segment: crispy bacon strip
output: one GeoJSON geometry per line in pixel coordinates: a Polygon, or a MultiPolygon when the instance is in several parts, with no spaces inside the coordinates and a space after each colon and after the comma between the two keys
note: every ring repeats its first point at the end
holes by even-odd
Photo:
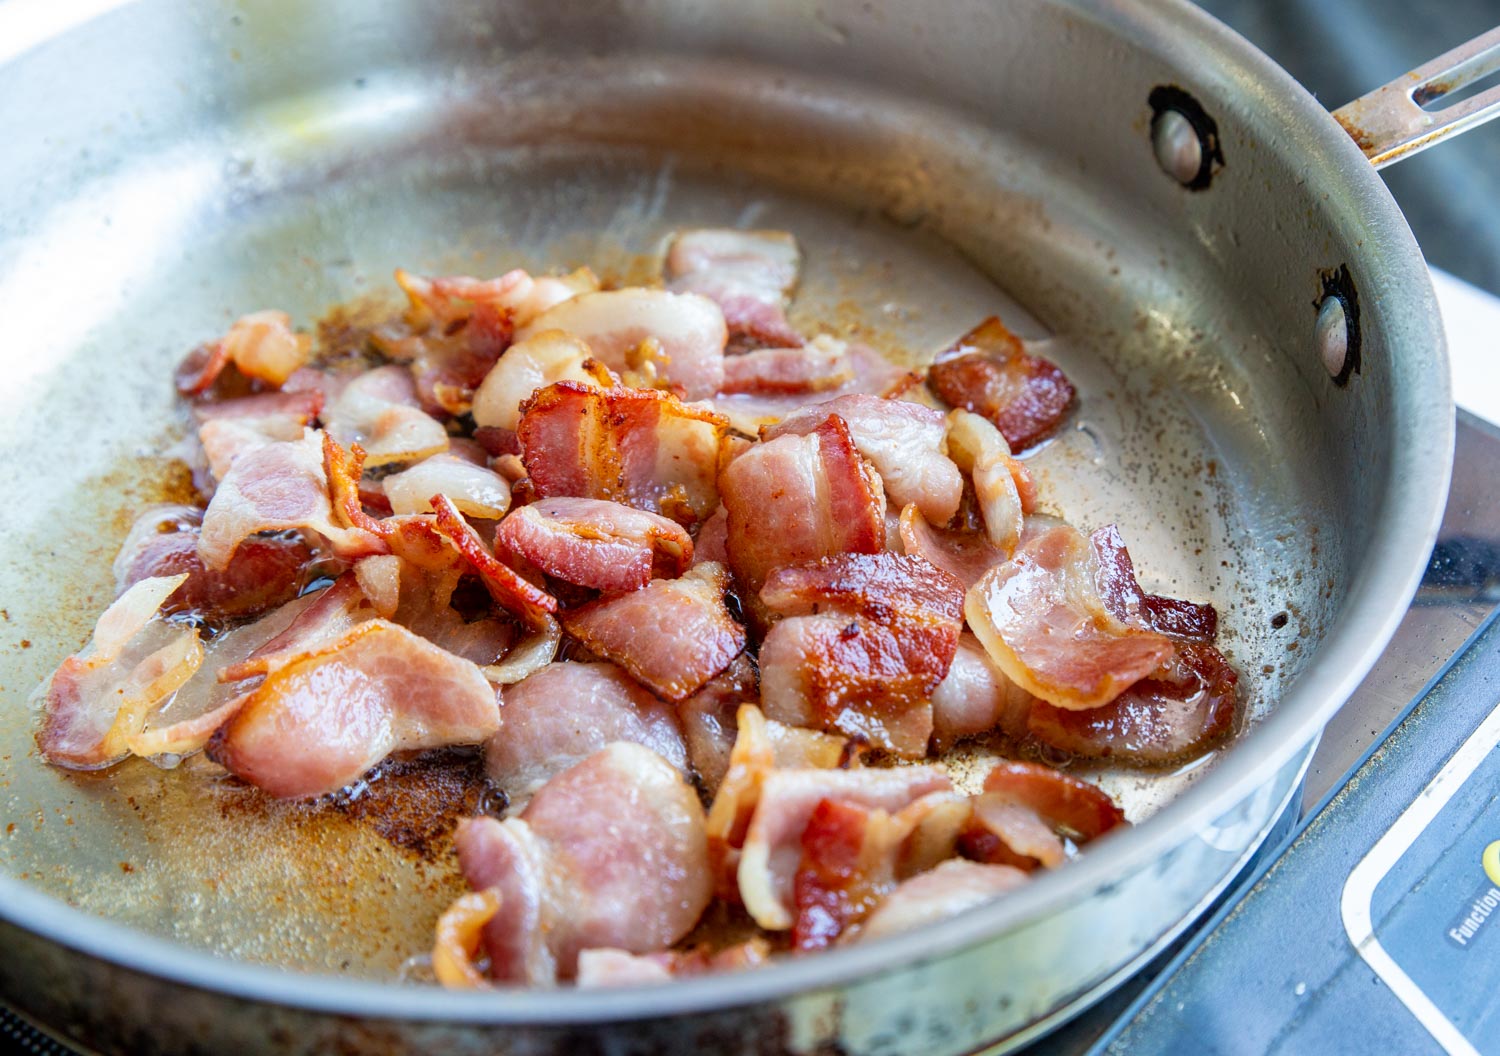
{"type": "Polygon", "coordinates": [[[1070,711],[1038,702],[1030,709],[1026,725],[1032,737],[1054,748],[1085,758],[1109,759],[1120,764],[1160,765],[1200,755],[1222,741],[1234,728],[1238,708],[1237,675],[1220,652],[1210,645],[1190,643],[1179,645],[1174,656],[1155,671],[1127,689],[1110,704],[1086,711],[1070,711]]]}
{"type": "Polygon", "coordinates": [[[332,643],[304,654],[266,656],[242,666],[258,668],[265,678],[228,722],[217,731],[207,747],[210,757],[240,778],[280,798],[304,798],[332,792],[354,781],[391,752],[482,742],[498,728],[501,719],[495,692],[474,663],[459,658],[392,623],[377,619],[359,624],[332,643]]]}
{"type": "Polygon", "coordinates": [[[554,577],[574,584],[606,591],[631,591],[647,585],[653,575],[678,576],[690,566],[693,552],[692,539],[682,527],[667,518],[614,502],[585,498],[548,498],[515,510],[496,528],[495,545],[498,553],[522,559],[554,577]]]}
{"type": "Polygon", "coordinates": [[[991,569],[968,592],[965,609],[969,624],[999,668],[1019,687],[1061,708],[1085,709],[1101,707],[1174,655],[1173,641],[1141,622],[1123,621],[1110,610],[1098,587],[1098,565],[1088,539],[1067,524],[1056,523],[1030,528],[1013,558],[991,569]]]}
{"type": "Polygon", "coordinates": [[[672,708],[638,685],[612,663],[553,662],[504,692],[502,728],[485,743],[486,776],[509,796],[513,808],[522,805],[551,778],[615,741],[643,744],[682,772],[687,770],[686,751],[678,717],[672,708]]]}
{"type": "Polygon", "coordinates": [[[856,449],[879,472],[888,498],[900,507],[915,502],[930,521],[945,525],[957,512],[963,493],[963,482],[957,465],[944,452],[944,420],[940,411],[907,401],[855,394],[804,407],[761,431],[762,438],[767,440],[790,433],[805,434],[814,430],[830,413],[844,419],[856,449]]]}
{"type": "Polygon", "coordinates": [[[637,954],[663,950],[685,936],[698,921],[711,896],[702,806],[679,771],[645,747],[616,742],[553,778],[534,797],[519,817],[502,821],[484,816],[460,822],[456,839],[460,864],[472,888],[497,891],[501,907],[484,932],[493,978],[505,982],[550,983],[575,976],[582,950],[609,946],[637,954]]]}
{"type": "Polygon", "coordinates": [[[718,477],[727,422],[712,412],[685,405],[674,396],[656,390],[615,388],[602,390],[590,385],[564,380],[537,391],[524,405],[518,431],[524,463],[538,496],[607,499],[690,524],[708,517],[719,504],[718,477]]]}
{"type": "Polygon", "coordinates": [[[761,647],[762,697],[767,714],[783,722],[834,731],[908,757],[924,756],[933,730],[932,696],[952,663],[962,625],[963,589],[956,579],[918,558],[884,552],[873,555],[839,555],[817,563],[778,569],[767,581],[760,598],[768,609],[784,618],[769,631],[761,647]]]}
{"type": "Polygon", "coordinates": [[[429,499],[436,515],[437,530],[455,545],[480,578],[495,601],[534,631],[545,631],[551,624],[551,615],[557,611],[557,601],[553,596],[524,579],[508,565],[496,558],[485,546],[478,534],[446,496],[436,495],[429,499]]]}
{"type": "Polygon", "coordinates": [[[768,344],[800,346],[803,339],[784,316],[788,298],[798,279],[800,253],[793,235],[782,231],[746,231],[730,229],[698,229],[679,233],[674,239],[666,259],[667,285],[671,291],[701,294],[719,304],[730,332],[768,344]]]}
{"type": "Polygon", "coordinates": [[[1025,450],[1051,435],[1061,423],[1077,394],[1063,372],[1048,360],[1027,353],[1020,339],[1006,328],[997,317],[991,316],[939,355],[927,373],[928,384],[943,402],[978,414],[995,424],[1013,450],[1025,450]]]}
{"type": "Polygon", "coordinates": [[[728,465],[719,478],[727,518],[726,548],[730,566],[747,597],[756,598],[767,577],[777,568],[846,553],[877,553],[885,547],[885,495],[879,478],[863,462],[842,419],[831,415],[807,435],[786,435],[752,447],[728,465]]]}
{"type": "Polygon", "coordinates": [[[597,359],[629,381],[633,377],[681,390],[687,400],[713,396],[722,386],[724,350],[728,335],[723,313],[714,302],[696,294],[632,287],[583,294],[545,311],[515,335],[520,341],[546,330],[562,330],[584,341],[597,359]],[[647,341],[655,345],[656,377],[636,359],[637,349],[647,341]]]}
{"type": "Polygon", "coordinates": [[[49,762],[72,769],[96,769],[111,765],[129,753],[128,739],[144,727],[148,711],[179,688],[197,669],[204,655],[196,628],[166,623],[156,618],[161,606],[189,577],[181,575],[143,579],[129,588],[101,614],[89,644],[79,653],[65,659],[49,681],[45,696],[43,722],[37,736],[38,747],[49,762]]]}
{"type": "Polygon", "coordinates": [[[745,629],[731,618],[723,600],[732,578],[722,564],[698,564],[678,579],[657,579],[638,590],[590,603],[561,616],[564,628],[593,652],[619,664],[633,677],[666,701],[680,701],[696,692],[745,648],[745,629]]]}

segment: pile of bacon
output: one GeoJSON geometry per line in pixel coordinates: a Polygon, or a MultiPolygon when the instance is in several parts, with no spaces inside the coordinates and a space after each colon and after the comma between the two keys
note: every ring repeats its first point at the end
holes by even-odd
{"type": "Polygon", "coordinates": [[[1215,647],[1214,609],[1145,593],[1113,526],[1087,534],[1041,513],[1021,452],[1055,432],[1075,400],[1069,381],[992,317],[916,374],[853,342],[796,331],[785,316],[800,253],[786,233],[692,230],[673,239],[662,288],[604,289],[587,268],[563,277],[397,278],[410,302],[403,315],[336,341],[295,332],[282,312],[250,314],[185,360],[176,379],[198,423],[193,459],[206,506],[154,508],[135,525],[115,563],[120,592],[81,652],[65,660],[47,685],[39,748],[57,766],[96,770],[135,754],[168,764],[193,751],[274,797],[316,797],[344,790],[392,753],[482,744],[488,779],[508,796],[510,815],[460,821],[458,860],[473,889],[441,917],[433,963],[442,982],[608,985],[758,963],[773,952],[864,940],[946,917],[1010,890],[1125,820],[1099,789],[1039,762],[1000,762],[971,795],[956,790],[940,755],[963,738],[989,733],[1014,754],[1152,766],[1198,755],[1224,737],[1236,720],[1236,675],[1215,647]],[[691,940],[712,902],[718,918],[744,924],[735,943],[691,940]]]}

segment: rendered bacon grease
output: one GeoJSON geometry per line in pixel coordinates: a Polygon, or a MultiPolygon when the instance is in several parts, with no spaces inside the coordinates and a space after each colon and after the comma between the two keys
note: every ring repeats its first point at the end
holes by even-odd
{"type": "Polygon", "coordinates": [[[98,770],[137,755],[171,761],[194,751],[271,797],[318,798],[354,784],[390,754],[474,746],[509,813],[458,820],[456,861],[473,888],[440,918],[431,962],[445,986],[646,984],[878,937],[947,918],[1015,890],[1126,821],[1101,790],[1048,764],[1078,758],[1152,767],[1196,757],[1229,734],[1238,716],[1236,672],[1214,645],[1218,620],[1211,606],[1146,593],[1114,526],[1073,527],[1037,493],[1025,456],[1063,423],[1077,397],[1066,376],[994,319],[954,321],[959,336],[924,375],[897,368],[863,345],[795,326],[789,313],[802,259],[793,235],[774,231],[692,230],[670,241],[661,287],[607,288],[585,267],[565,276],[396,277],[409,302],[403,314],[333,342],[296,331],[284,312],[256,311],[188,355],[174,379],[197,425],[193,470],[203,503],[142,510],[115,564],[119,592],[84,645],[44,685],[38,748],[57,767],[98,770]],[[973,794],[958,792],[942,760],[949,747],[984,736],[1004,755],[973,794]]]}

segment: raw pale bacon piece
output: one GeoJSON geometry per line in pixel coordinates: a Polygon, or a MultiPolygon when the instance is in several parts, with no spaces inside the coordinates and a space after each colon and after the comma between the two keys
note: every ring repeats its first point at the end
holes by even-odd
{"type": "Polygon", "coordinates": [[[947,404],[976,413],[996,425],[1012,449],[1021,451],[1043,440],[1057,429],[1075,398],[1075,390],[1061,370],[1050,361],[1027,353],[1020,339],[993,316],[959,339],[949,350],[940,354],[929,369],[927,380],[933,391],[947,404]]]}
{"type": "Polygon", "coordinates": [[[197,554],[202,511],[189,507],[166,507],[148,511],[134,525],[114,564],[119,589],[123,590],[148,577],[186,575],[188,579],[163,603],[162,613],[185,613],[212,626],[256,615],[289,602],[299,593],[312,552],[302,540],[294,536],[251,536],[238,546],[226,570],[208,571],[197,554]]]}
{"type": "Polygon", "coordinates": [[[539,390],[560,381],[569,381],[588,387],[604,386],[595,369],[590,369],[591,353],[587,345],[570,334],[555,330],[538,332],[511,346],[484,379],[474,396],[472,414],[478,427],[515,431],[521,420],[521,406],[539,390]]]}
{"type": "Polygon", "coordinates": [[[762,438],[769,440],[784,434],[809,434],[830,414],[836,414],[846,422],[851,439],[861,455],[870,461],[881,478],[888,498],[900,507],[914,502],[929,521],[945,525],[957,512],[964,490],[959,468],[944,452],[944,420],[941,412],[915,403],[866,395],[848,395],[802,408],[762,431],[762,438]]]}
{"type": "Polygon", "coordinates": [[[362,529],[335,525],[329,497],[329,481],[324,469],[323,434],[308,429],[297,442],[277,442],[249,451],[235,460],[204,513],[198,549],[199,556],[207,569],[221,572],[228,568],[239,545],[254,534],[271,531],[311,530],[324,537],[341,556],[355,557],[386,550],[379,538],[362,529]]]}
{"type": "Polygon", "coordinates": [[[1019,544],[1024,526],[1024,516],[1034,505],[1034,487],[1028,470],[1012,457],[1005,439],[989,421],[967,410],[955,409],[947,418],[947,448],[957,466],[970,475],[988,539],[1005,557],[1009,557],[1019,544]]]}
{"type": "Polygon", "coordinates": [[[952,859],[905,881],[895,888],[864,921],[856,936],[857,941],[866,941],[937,923],[1001,896],[1022,886],[1028,879],[1026,873],[1011,866],[982,864],[961,859],[952,859]]]}
{"type": "Polygon", "coordinates": [[[712,396],[722,387],[724,350],[728,335],[722,310],[709,299],[695,294],[634,287],[582,294],[545,311],[515,335],[519,341],[546,330],[562,330],[586,342],[595,357],[628,381],[633,374],[650,373],[637,358],[638,347],[649,340],[657,347],[650,365],[657,368],[656,378],[642,378],[680,389],[689,400],[712,396]]]}
{"type": "Polygon", "coordinates": [[[431,497],[438,494],[448,497],[463,515],[485,519],[500,519],[508,511],[511,499],[511,488],[505,479],[488,468],[449,453],[432,456],[384,479],[380,484],[395,514],[416,514],[432,512],[431,497]]]}
{"type": "MultiPolygon", "coordinates": [[[[723,393],[703,403],[727,418],[736,431],[753,436],[763,427],[773,424],[812,403],[852,394],[866,394],[892,398],[921,382],[921,376],[896,365],[874,349],[858,343],[849,343],[845,351],[853,377],[836,388],[820,392],[786,393],[780,394],[763,392],[723,393]]],[[[730,370],[733,357],[727,357],[726,371],[730,370]]]]}
{"type": "Polygon", "coordinates": [[[807,435],[786,435],[754,446],[727,465],[719,480],[727,518],[727,548],[730,566],[747,597],[756,598],[767,576],[777,568],[839,554],[880,552],[885,546],[885,497],[880,480],[858,455],[843,419],[831,415],[807,435]]]}
{"type": "Polygon", "coordinates": [[[576,975],[579,955],[584,949],[610,947],[645,954],[669,947],[693,929],[712,895],[702,809],[696,794],[674,767],[642,745],[616,742],[547,782],[519,817],[500,822],[486,816],[460,822],[456,839],[461,867],[474,890],[496,889],[500,908],[484,930],[492,977],[500,981],[547,984],[576,975]]]}
{"type": "MultiPolygon", "coordinates": [[[[1034,706],[1042,706],[1031,695],[1011,682],[989,657],[974,635],[966,632],[959,637],[957,649],[947,674],[932,693],[934,747],[943,751],[962,738],[998,728],[1018,741],[1026,735],[1028,718],[1034,706]]],[[[1094,712],[1069,714],[1090,715],[1094,712]]]]}
{"type": "Polygon", "coordinates": [[[693,548],[691,538],[677,523],[658,515],[613,502],[588,498],[550,498],[516,509],[500,523],[494,539],[497,553],[522,558],[550,575],[573,584],[606,591],[628,591],[643,587],[656,574],[677,577],[690,566],[693,548]]]}
{"type": "Polygon", "coordinates": [[[1098,566],[1096,580],[1103,602],[1120,621],[1142,622],[1158,633],[1183,641],[1209,643],[1217,637],[1218,614],[1211,604],[1189,602],[1158,595],[1146,594],[1137,581],[1132,560],[1115,525],[1108,525],[1092,533],[1089,540],[1098,566]]]}
{"type": "Polygon", "coordinates": [[[210,419],[201,426],[198,433],[198,439],[208,463],[208,468],[215,481],[222,481],[234,459],[247,452],[277,441],[295,441],[302,436],[305,421],[291,415],[275,415],[261,418],[231,416],[210,419]]]}
{"type": "Polygon", "coordinates": [[[1040,701],[1031,709],[1027,723],[1031,736],[1047,745],[1086,758],[1099,758],[1127,764],[1158,765],[1200,755],[1226,737],[1233,728],[1237,710],[1236,673],[1217,649],[1205,644],[1188,643],[1179,645],[1174,656],[1156,670],[1124,691],[1111,704],[1085,711],[1061,710],[1040,701]]]}
{"type": "Polygon", "coordinates": [[[127,740],[143,728],[148,711],[180,687],[197,669],[204,654],[195,628],[164,622],[156,617],[162,604],[186,581],[187,575],[147,578],[133,585],[101,614],[89,644],[79,653],[64,660],[50,680],[45,694],[43,723],[37,735],[38,747],[49,762],[72,769],[97,769],[113,764],[129,753],[127,740]]]}
{"type": "Polygon", "coordinates": [[[729,229],[698,229],[680,233],[674,239],[665,262],[669,290],[705,295],[720,306],[730,332],[767,344],[795,346],[802,344],[802,337],[789,324],[785,315],[788,298],[798,279],[800,255],[794,236],[782,231],[748,231],[729,229]]]}
{"type": "Polygon", "coordinates": [[[933,729],[932,695],[946,674],[954,656],[962,624],[963,590],[956,580],[921,559],[884,552],[876,555],[841,555],[810,564],[777,569],[767,581],[760,599],[769,610],[785,618],[770,629],[761,646],[762,702],[767,714],[779,721],[834,731],[911,758],[925,755],[933,729]]]}
{"type": "Polygon", "coordinates": [[[968,592],[965,609],[969,625],[999,668],[1022,689],[1061,708],[1086,709],[1103,706],[1174,655],[1173,641],[1139,621],[1122,621],[1110,608],[1099,589],[1099,565],[1088,539],[1067,524],[1055,523],[1028,530],[1013,558],[991,569],[968,592]]]}
{"type": "Polygon", "coordinates": [[[373,466],[416,461],[446,450],[449,442],[446,429],[419,406],[411,375],[398,365],[375,368],[355,378],[325,410],[327,433],[345,448],[358,443],[365,451],[367,463],[373,466]]]}
{"type": "Polygon", "coordinates": [[[678,704],[678,713],[682,722],[688,757],[704,788],[711,794],[717,792],[729,768],[737,730],[737,712],[741,705],[755,703],[758,699],[758,678],[754,663],[743,651],[721,672],[695,693],[678,704]]]}
{"type": "Polygon", "coordinates": [[[518,433],[527,472],[538,496],[609,499],[690,524],[708,517],[719,504],[718,481],[727,422],[711,412],[685,405],[674,396],[656,390],[616,388],[606,390],[566,380],[541,389],[524,405],[518,433]]]}
{"type": "Polygon", "coordinates": [[[759,925],[773,931],[792,928],[796,913],[795,879],[803,857],[802,839],[815,810],[826,800],[892,814],[930,793],[950,791],[952,782],[939,766],[920,765],[878,769],[842,770],[773,769],[764,775],[740,853],[737,871],[739,892],[746,908],[759,925]]]}
{"type": "Polygon", "coordinates": [[[643,744],[684,773],[688,764],[679,720],[672,708],[638,685],[612,663],[554,662],[503,692],[501,729],[485,743],[485,765],[488,778],[508,795],[514,808],[525,802],[551,778],[615,741],[643,744]]]}
{"type": "Polygon", "coordinates": [[[967,589],[977,583],[988,570],[1006,559],[1008,554],[993,544],[985,532],[971,529],[939,529],[930,525],[915,504],[903,508],[899,521],[899,534],[905,554],[920,557],[953,576],[967,589]]]}
{"type": "MultiPolygon", "coordinates": [[[[311,424],[324,407],[325,398],[323,390],[317,387],[298,389],[293,387],[298,379],[293,377],[282,391],[261,393],[233,398],[195,402],[192,407],[193,417],[201,424],[219,420],[236,418],[254,420],[289,417],[304,425],[311,424]]],[[[305,369],[298,372],[298,376],[316,374],[305,369]]]]}
{"type": "Polygon", "coordinates": [[[557,603],[553,596],[520,576],[516,571],[492,554],[476,531],[445,496],[436,495],[430,500],[435,512],[437,530],[454,544],[479,577],[495,601],[518,618],[533,632],[544,631],[552,626],[557,603]]]}
{"type": "Polygon", "coordinates": [[[855,374],[847,343],[824,335],[818,335],[802,347],[762,349],[726,357],[723,394],[746,393],[773,394],[816,393],[841,388],[854,380],[855,374]]]}
{"type": "Polygon", "coordinates": [[[185,395],[198,395],[208,390],[228,363],[233,362],[242,374],[279,388],[295,370],[307,363],[311,346],[309,335],[295,333],[291,327],[289,315],[280,311],[260,311],[242,317],[235,321],[223,338],[194,350],[178,370],[177,387],[185,395]]]}
{"type": "Polygon", "coordinates": [[[495,692],[474,663],[458,658],[397,625],[378,619],[359,624],[335,641],[307,653],[266,657],[243,666],[257,666],[266,678],[208,744],[209,756],[240,778],[279,798],[301,798],[330,793],[352,782],[393,751],[480,743],[497,730],[501,719],[495,692]]]}
{"type": "Polygon", "coordinates": [[[635,679],[667,701],[680,701],[697,691],[745,648],[745,628],[731,618],[723,599],[732,582],[729,572],[720,564],[699,564],[677,579],[655,579],[638,590],[594,601],[561,616],[564,628],[594,653],[618,663],[635,679]]]}

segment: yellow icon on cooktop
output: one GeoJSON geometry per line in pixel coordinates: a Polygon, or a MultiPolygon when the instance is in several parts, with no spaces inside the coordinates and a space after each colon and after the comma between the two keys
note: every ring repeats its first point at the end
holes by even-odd
{"type": "Polygon", "coordinates": [[[1482,853],[1482,862],[1484,870],[1490,882],[1500,887],[1500,841],[1496,841],[1489,844],[1482,853]]]}

